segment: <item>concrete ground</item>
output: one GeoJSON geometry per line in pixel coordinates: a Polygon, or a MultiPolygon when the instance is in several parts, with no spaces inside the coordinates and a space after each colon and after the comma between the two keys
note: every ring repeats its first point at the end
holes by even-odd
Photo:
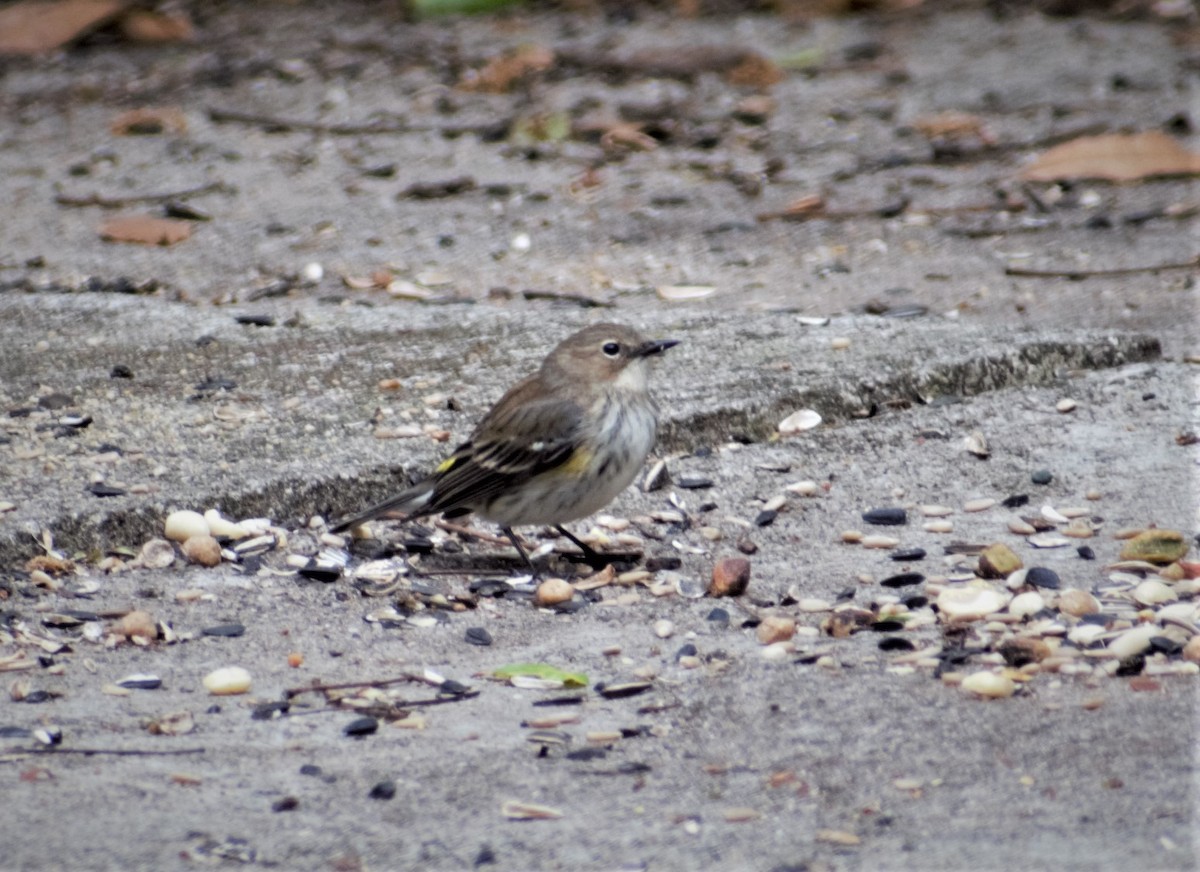
{"type": "MultiPolygon", "coordinates": [[[[771,16],[687,20],[644,11],[631,23],[580,13],[405,23],[383,6],[200,8],[195,44],[152,49],[104,39],[45,60],[7,60],[0,69],[0,333],[0,660],[11,699],[0,718],[5,827],[0,869],[168,869],[212,865],[308,869],[1189,869],[1197,867],[1196,677],[1176,654],[1149,657],[1142,675],[1108,675],[1102,650],[1080,658],[1097,669],[1027,671],[1015,696],[985,702],[963,691],[952,676],[999,667],[998,639],[1036,621],[956,632],[912,599],[910,627],[830,635],[831,606],[850,602],[873,616],[895,599],[959,585],[963,546],[1002,542],[1122,616],[1117,530],[1155,526],[1197,534],[1196,271],[1173,267],[1196,257],[1197,219],[1169,206],[1197,201],[1195,179],[1077,185],[1040,213],[1016,171],[1064,131],[1153,129],[1196,112],[1194,24],[1164,19],[1049,18],[1019,7],[999,16],[971,5],[793,23],[771,16]],[[469,585],[516,571],[506,548],[434,528],[435,550],[387,597],[353,574],[370,556],[357,545],[346,574],[329,584],[295,575],[293,562],[322,548],[320,521],[358,508],[441,459],[510,383],[574,328],[611,319],[679,340],[655,372],[670,484],[626,491],[611,507],[662,566],[646,586],[601,588],[577,611],[540,611],[524,596],[474,597],[469,585]],[[133,558],[172,510],[213,508],[234,519],[269,518],[286,540],[243,565],[138,567],[133,558]],[[775,57],[818,49],[818,69],[784,76],[765,125],[742,121],[747,90],[713,69],[673,78],[594,59],[720,43],[775,57]],[[221,188],[189,200],[213,217],[169,249],[102,242],[95,229],[117,210],[55,201],[178,191],[212,183],[221,188]],[[355,713],[308,692],[272,709],[287,689],[423,675],[427,670],[478,692],[429,706],[439,688],[414,681],[353,695],[356,705],[395,703],[370,736],[345,735],[355,713]],[[553,46],[560,65],[510,94],[481,94],[454,85],[498,50],[529,43],[553,46]],[[1096,537],[1045,550],[1009,530],[1014,515],[1034,515],[1085,506],[1096,537]],[[955,156],[933,150],[911,125],[948,108],[978,114],[990,135],[955,156]],[[489,124],[559,111],[578,128],[569,140],[521,144],[477,133],[489,124]],[[522,690],[488,677],[502,665],[529,661],[586,674],[587,689],[522,690]],[[186,134],[114,137],[111,119],[134,105],[181,105],[186,134]],[[404,122],[404,133],[289,130],[215,120],[211,108],[327,123],[404,122]],[[661,144],[652,151],[607,152],[586,123],[650,117],[661,144]],[[688,598],[729,555],[751,560],[750,588],[737,599],[688,598]],[[849,218],[803,222],[755,220],[816,189],[849,218]],[[136,607],[171,631],[146,646],[115,639],[112,622],[136,607]],[[249,696],[209,697],[201,678],[226,664],[250,670],[249,696]],[[410,183],[469,175],[477,187],[446,199],[396,198],[410,183]],[[765,649],[754,625],[773,616],[797,622],[791,649],[765,649]],[[1083,279],[1005,276],[1004,267],[1131,270],[1083,279]],[[846,530],[895,535],[909,559],[841,541],[846,530]],[[891,637],[924,651],[969,649],[939,668],[879,643],[891,637]],[[780,439],[776,425],[801,407],[821,413],[820,427],[780,439]],[[51,548],[74,560],[74,571],[43,578],[29,561],[51,548]],[[861,513],[882,506],[909,510],[901,527],[867,527],[861,513]],[[927,531],[919,506],[946,505],[952,533],[927,531]],[[965,511],[970,500],[1028,495],[1028,506],[965,511]],[[702,300],[668,302],[659,287],[712,286],[702,300]],[[605,697],[596,684],[649,681],[640,695],[605,697]],[[382,269],[404,295],[353,286],[382,269]],[[515,820],[513,801],[549,808],[550,820],[515,820]],[[185,712],[193,730],[160,736],[164,716],[185,712]],[[137,673],[161,678],[157,690],[112,687],[137,673]],[[866,214],[904,196],[913,206],[895,218],[866,214]],[[927,579],[896,590],[879,583],[904,570],[927,579]],[[60,751],[43,751],[35,730],[61,729],[60,751]],[[995,212],[997,188],[1030,208],[995,212]],[[768,500],[783,495],[774,523],[755,525],[768,500]],[[963,449],[977,431],[991,448],[986,460],[963,449]],[[491,646],[467,644],[468,628],[486,628],[491,646]],[[235,622],[242,636],[202,633],[235,622]],[[602,184],[579,187],[589,166],[602,184]],[[815,481],[812,497],[786,487],[815,481]]],[[[593,519],[575,530],[617,535],[593,519]]]]}

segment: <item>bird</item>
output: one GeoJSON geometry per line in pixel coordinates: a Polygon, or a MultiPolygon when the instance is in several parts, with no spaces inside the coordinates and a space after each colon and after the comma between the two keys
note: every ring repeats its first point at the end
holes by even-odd
{"type": "Polygon", "coordinates": [[[537,370],[512,386],[485,414],[467,440],[420,482],[330,527],[332,533],[344,532],[383,515],[401,514],[406,521],[436,514],[454,518],[471,513],[497,524],[536,578],[539,574],[513,530],[514,526],[551,525],[582,550],[585,560],[597,569],[605,564],[601,556],[562,525],[592,515],[613,501],[635,478],[655,444],[659,413],[648,386],[652,361],[679,343],[672,339],[647,339],[634,328],[614,323],[599,323],[583,328],[558,344],[545,358],[537,370]]]}

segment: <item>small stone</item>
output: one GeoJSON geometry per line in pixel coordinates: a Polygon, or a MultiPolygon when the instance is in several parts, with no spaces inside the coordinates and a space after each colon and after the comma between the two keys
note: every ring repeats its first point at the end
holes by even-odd
{"type": "Polygon", "coordinates": [[[1178,596],[1172,588],[1166,584],[1155,579],[1148,579],[1137,585],[1132,594],[1135,601],[1144,606],[1151,606],[1178,600],[1178,596]]]}
{"type": "Polygon", "coordinates": [[[1138,626],[1126,631],[1108,644],[1107,649],[1112,656],[1119,660],[1123,660],[1129,657],[1146,652],[1150,648],[1151,640],[1159,631],[1156,626],[1147,624],[1138,626]]]}
{"type": "Polygon", "coordinates": [[[896,537],[877,534],[864,536],[860,539],[862,547],[870,549],[889,550],[896,548],[900,544],[900,540],[896,537]]]}
{"type": "Polygon", "coordinates": [[[845,530],[840,535],[840,540],[846,544],[858,544],[863,540],[864,535],[861,531],[853,530],[845,530]]]}
{"type": "Polygon", "coordinates": [[[1077,406],[1076,402],[1074,400],[1067,398],[1063,398],[1058,401],[1055,407],[1057,412],[1064,414],[1069,413],[1075,410],[1077,406]]]}
{"type": "Polygon", "coordinates": [[[1026,583],[1040,589],[1046,589],[1057,590],[1061,585],[1061,581],[1057,573],[1046,567],[1031,567],[1028,571],[1025,579],[1026,583]]]}
{"type": "Polygon", "coordinates": [[[372,786],[368,794],[368,798],[378,800],[391,800],[396,794],[396,783],[390,779],[379,782],[372,786]]]}
{"type": "Polygon", "coordinates": [[[209,567],[217,566],[221,561],[221,547],[215,538],[207,534],[189,537],[182,545],[182,551],[186,559],[193,564],[209,567]]]}
{"type": "Polygon", "coordinates": [[[1096,597],[1087,591],[1076,589],[1069,589],[1062,592],[1058,600],[1058,608],[1064,613],[1076,617],[1091,614],[1097,614],[1100,610],[1100,604],[1096,597]]]}
{"type": "Polygon", "coordinates": [[[907,523],[907,511],[902,508],[876,508],[863,513],[862,520],[867,524],[883,526],[899,526],[907,523]]]}
{"type": "Polygon", "coordinates": [[[1045,606],[1045,602],[1042,596],[1036,592],[1027,592],[1018,595],[1011,600],[1008,606],[1008,612],[1019,618],[1029,617],[1041,611],[1045,606]]]}
{"type": "Polygon", "coordinates": [[[995,506],[998,501],[994,498],[978,498],[966,501],[963,505],[963,511],[970,513],[975,513],[985,511],[995,506]]]}
{"type": "Polygon", "coordinates": [[[681,476],[677,482],[677,486],[682,489],[709,489],[715,484],[711,478],[699,476],[681,476]]]}
{"type": "Polygon", "coordinates": [[[363,716],[354,719],[343,728],[343,734],[348,736],[359,737],[370,735],[376,732],[378,728],[378,719],[368,716],[363,716]]]}
{"type": "Polygon", "coordinates": [[[1035,470],[1031,475],[1031,483],[1038,485],[1049,485],[1053,480],[1053,475],[1050,470],[1046,469],[1035,470]]]}
{"type": "Polygon", "coordinates": [[[756,629],[756,636],[760,644],[767,645],[788,640],[795,636],[796,624],[794,620],[785,616],[769,615],[763,619],[756,629]]]}
{"type": "Polygon", "coordinates": [[[233,695],[245,693],[250,689],[252,678],[248,670],[235,666],[219,668],[211,672],[204,677],[202,683],[206,690],[213,695],[233,695]]]}
{"type": "Polygon", "coordinates": [[[235,638],[244,635],[246,627],[239,623],[226,623],[204,628],[200,631],[203,636],[235,638]]]}
{"type": "Polygon", "coordinates": [[[671,637],[675,631],[675,624],[671,621],[666,619],[662,619],[655,622],[653,628],[654,634],[661,639],[666,639],[671,637]]]}
{"type": "Polygon", "coordinates": [[[832,350],[843,350],[848,349],[851,345],[851,340],[847,337],[835,337],[830,340],[830,346],[832,350]]]}
{"type": "Polygon", "coordinates": [[[758,513],[753,522],[756,527],[763,527],[771,525],[775,520],[778,514],[777,510],[765,510],[758,513]]]}
{"type": "Polygon", "coordinates": [[[484,627],[469,627],[465,632],[465,641],[469,644],[483,647],[490,646],[493,641],[489,632],[484,627]]]}
{"type": "Polygon", "coordinates": [[[1030,524],[1021,518],[1014,516],[1008,520],[1007,525],[1009,532],[1022,536],[1030,536],[1036,533],[1036,529],[1030,524]]]}
{"type": "Polygon", "coordinates": [[[1200,663],[1200,635],[1195,635],[1184,646],[1181,653],[1182,658],[1186,661],[1196,663],[1200,663]]]}
{"type": "Polygon", "coordinates": [[[920,512],[924,517],[939,518],[946,517],[954,513],[953,508],[935,504],[926,504],[919,507],[920,512]]]}
{"type": "Polygon", "coordinates": [[[1150,529],[1139,533],[1127,541],[1120,551],[1120,560],[1142,560],[1156,564],[1168,564],[1183,558],[1189,550],[1189,543],[1181,532],[1167,529],[1150,529]]]}
{"type": "Polygon", "coordinates": [[[917,572],[907,572],[894,575],[884,579],[880,582],[881,586],[889,588],[899,588],[919,584],[925,580],[925,576],[917,572]]]}
{"type": "Polygon", "coordinates": [[[986,578],[1004,578],[1022,567],[1022,561],[1008,546],[1002,543],[996,543],[985,548],[979,557],[979,564],[980,574],[986,578]]]}
{"type": "Polygon", "coordinates": [[[789,658],[793,653],[793,646],[791,642],[787,641],[781,641],[764,645],[760,650],[760,655],[763,660],[770,662],[780,662],[789,658]]]}
{"type": "Polygon", "coordinates": [[[1042,549],[1049,549],[1063,547],[1067,546],[1071,544],[1071,540],[1060,535],[1051,533],[1042,533],[1027,537],[1028,543],[1034,547],[1042,549]]]}
{"type": "Polygon", "coordinates": [[[149,640],[155,639],[157,635],[157,624],[155,618],[148,612],[141,610],[133,610],[112,624],[112,633],[129,638],[138,637],[149,640]]]}
{"type": "Polygon", "coordinates": [[[973,455],[981,459],[987,459],[990,455],[990,449],[985,435],[981,431],[977,430],[964,437],[963,444],[964,450],[973,455]]]}
{"type": "Polygon", "coordinates": [[[551,578],[539,583],[534,598],[535,604],[541,607],[558,605],[569,601],[573,598],[575,591],[571,584],[561,578],[551,578]]]}
{"type": "Polygon", "coordinates": [[[1005,597],[998,592],[987,588],[973,587],[947,588],[938,595],[936,602],[939,613],[945,621],[969,621],[978,620],[1000,611],[1005,606],[1005,597]]]}
{"type": "Polygon", "coordinates": [[[784,436],[793,435],[813,429],[822,423],[822,416],[814,410],[805,409],[796,412],[788,416],[778,425],[778,430],[784,436]]]}
{"type": "Polygon", "coordinates": [[[708,589],[709,595],[714,597],[729,596],[738,596],[745,592],[750,581],[751,567],[750,561],[744,558],[728,557],[720,560],[715,564],[712,573],[712,579],[708,589]]]}
{"type": "Polygon", "coordinates": [[[925,522],[921,528],[926,532],[943,534],[953,532],[954,528],[952,521],[942,519],[925,522]]]}
{"type": "Polygon", "coordinates": [[[817,482],[810,480],[803,480],[789,485],[785,488],[788,492],[807,497],[813,497],[817,496],[821,493],[821,489],[817,482]]]}
{"type": "Polygon", "coordinates": [[[208,523],[201,514],[193,511],[182,510],[170,513],[167,517],[164,526],[164,535],[169,540],[182,543],[194,536],[206,536],[210,533],[208,523]]]}
{"type": "Polygon", "coordinates": [[[1005,698],[1010,697],[1015,693],[1016,687],[1013,681],[1007,676],[988,671],[980,671],[967,676],[962,680],[960,687],[965,691],[984,698],[1005,698]]]}
{"type": "Polygon", "coordinates": [[[144,543],[137,559],[138,564],[150,569],[163,569],[169,567],[174,561],[176,556],[174,546],[165,539],[154,538],[144,543]]]}

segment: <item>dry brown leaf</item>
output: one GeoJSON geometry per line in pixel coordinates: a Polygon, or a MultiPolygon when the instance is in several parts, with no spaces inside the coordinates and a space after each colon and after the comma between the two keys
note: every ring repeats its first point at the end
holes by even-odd
{"type": "Polygon", "coordinates": [[[189,18],[183,13],[167,14],[146,10],[130,10],[119,22],[121,32],[133,42],[150,43],[167,43],[185,41],[190,41],[194,35],[194,28],[189,18]]]}
{"type": "Polygon", "coordinates": [[[114,135],[154,135],[166,132],[180,134],[186,132],[187,126],[186,118],[181,110],[175,107],[146,107],[123,112],[111,123],[111,130],[114,135]]]}
{"type": "Polygon", "coordinates": [[[783,71],[772,61],[754,52],[748,52],[743,59],[726,74],[727,79],[733,86],[766,89],[780,82],[783,78],[783,71]]]}
{"type": "Polygon", "coordinates": [[[530,74],[545,71],[553,66],[555,59],[554,53],[547,47],[536,45],[526,45],[493,58],[479,71],[470,70],[465,73],[459,84],[462,89],[494,93],[507,92],[519,80],[530,74]]]}
{"type": "Polygon", "coordinates": [[[60,47],[109,20],[124,8],[126,0],[56,0],[49,2],[25,1],[0,9],[0,55],[32,55],[50,51],[60,47]]]}
{"type": "Polygon", "coordinates": [[[191,233],[191,224],[185,221],[145,215],[128,215],[114,217],[104,222],[99,231],[102,238],[109,241],[169,246],[189,238],[191,233]]]}
{"type": "Polygon", "coordinates": [[[995,140],[988,131],[982,118],[968,113],[949,110],[932,115],[920,117],[913,122],[913,128],[928,140],[949,140],[977,139],[985,143],[991,143],[995,140]]]}
{"type": "Polygon", "coordinates": [[[1043,154],[1019,174],[1022,179],[1034,181],[1054,181],[1068,179],[1099,179],[1113,181],[1133,181],[1152,177],[1200,174],[1200,154],[1188,151],[1169,135],[1156,131],[1133,134],[1109,134],[1079,138],[1053,148],[1043,154]]]}

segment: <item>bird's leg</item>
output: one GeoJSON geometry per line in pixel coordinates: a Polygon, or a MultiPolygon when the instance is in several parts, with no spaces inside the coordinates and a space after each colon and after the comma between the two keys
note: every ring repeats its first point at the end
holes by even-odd
{"type": "Polygon", "coordinates": [[[535,580],[539,579],[539,573],[515,534],[511,527],[505,526],[501,526],[501,530],[517,551],[520,556],[527,565],[535,580]]]}
{"type": "Polygon", "coordinates": [[[564,536],[581,549],[585,562],[592,568],[598,570],[607,565],[610,561],[574,535],[564,527],[560,525],[555,525],[555,528],[564,536]]]}

